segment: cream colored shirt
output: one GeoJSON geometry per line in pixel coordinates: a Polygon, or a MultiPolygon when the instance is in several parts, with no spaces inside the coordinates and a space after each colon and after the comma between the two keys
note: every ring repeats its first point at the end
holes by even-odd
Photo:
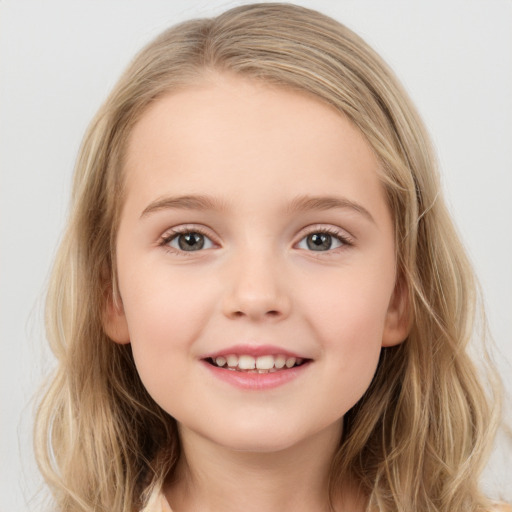
{"type": "MultiPolygon", "coordinates": [[[[157,491],[153,493],[148,502],[148,505],[140,512],[173,512],[169,505],[164,495],[157,491]]],[[[512,512],[512,506],[504,504],[499,504],[495,506],[494,512],[512,512]]]]}
{"type": "Polygon", "coordinates": [[[153,492],[145,508],[140,512],[173,512],[165,497],[158,489],[154,492],[153,492]]]}

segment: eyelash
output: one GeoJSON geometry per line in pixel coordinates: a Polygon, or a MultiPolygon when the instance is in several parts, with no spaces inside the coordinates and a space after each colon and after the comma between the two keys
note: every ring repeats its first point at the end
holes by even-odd
{"type": "Polygon", "coordinates": [[[354,239],[349,235],[347,233],[335,228],[331,228],[323,226],[309,226],[301,235],[301,237],[298,243],[299,243],[306,238],[311,235],[316,234],[324,234],[329,235],[335,239],[336,239],[342,244],[340,247],[323,251],[315,251],[311,250],[307,252],[315,253],[315,252],[326,255],[330,255],[343,249],[354,245],[354,239]]]}
{"type": "MultiPolygon", "coordinates": [[[[198,234],[208,239],[214,244],[216,244],[211,235],[203,228],[196,226],[182,226],[184,227],[175,228],[163,235],[158,245],[171,253],[186,256],[190,256],[195,252],[201,252],[201,250],[197,251],[186,251],[173,248],[169,244],[179,236],[194,233],[198,234]]],[[[332,255],[335,252],[337,252],[345,247],[349,247],[354,245],[354,241],[352,237],[345,233],[342,234],[340,230],[333,228],[311,226],[304,229],[298,242],[294,244],[294,248],[301,242],[309,236],[315,234],[325,234],[330,236],[339,241],[342,245],[336,248],[323,251],[316,251],[310,250],[306,252],[326,254],[332,255]]]]}
{"type": "Polygon", "coordinates": [[[211,235],[204,230],[200,227],[196,226],[183,226],[178,228],[174,228],[169,232],[163,235],[160,241],[159,245],[169,252],[179,255],[184,256],[191,256],[195,252],[202,252],[200,251],[186,251],[177,249],[170,246],[169,244],[180,235],[184,235],[193,233],[201,235],[204,237],[209,239],[214,244],[216,244],[211,235]]]}

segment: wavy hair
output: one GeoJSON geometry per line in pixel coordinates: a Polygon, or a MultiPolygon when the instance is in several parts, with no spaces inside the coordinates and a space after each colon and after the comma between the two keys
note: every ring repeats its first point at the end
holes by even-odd
{"type": "Polygon", "coordinates": [[[144,506],[148,497],[174,469],[181,450],[175,421],[152,400],[138,377],[129,345],[114,344],[105,333],[101,322],[108,302],[116,293],[116,233],[123,200],[123,161],[130,132],[146,109],[161,96],[205,79],[207,72],[231,73],[309,94],[346,115],[363,134],[380,161],[380,176],[394,220],[396,255],[400,278],[410,293],[411,329],[407,340],[399,346],[383,349],[374,379],[362,399],[344,417],[343,436],[332,464],[329,489],[333,498],[346,477],[355,478],[368,499],[368,509],[384,512],[477,512],[492,508],[478,489],[479,475],[486,462],[500,416],[499,380],[487,357],[480,358],[488,368],[485,381],[469,355],[469,342],[473,338],[475,314],[479,313],[476,281],[442,198],[436,162],[426,131],[409,98],[387,65],[365,42],[342,24],[318,12],[289,4],[264,3],[236,7],[214,18],[188,21],[166,30],[135,57],[93,120],[85,136],[76,165],[69,223],[56,259],[47,300],[47,336],[59,364],[39,405],[35,429],[36,456],[60,512],[133,512],[144,506]]]}

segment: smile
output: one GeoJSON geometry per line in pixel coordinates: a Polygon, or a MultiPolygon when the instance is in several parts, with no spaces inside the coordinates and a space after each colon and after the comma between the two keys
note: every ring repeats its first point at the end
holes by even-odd
{"type": "Polygon", "coordinates": [[[263,374],[268,373],[273,373],[289,369],[304,364],[305,360],[303,358],[291,357],[283,354],[273,355],[263,355],[256,357],[249,355],[243,355],[229,354],[225,356],[210,357],[206,359],[208,363],[216,367],[238,372],[263,374]]]}
{"type": "Polygon", "coordinates": [[[279,347],[270,345],[237,345],[215,353],[205,354],[201,359],[204,366],[211,376],[229,385],[239,389],[255,392],[278,388],[299,378],[307,372],[314,360],[305,357],[301,354],[293,353],[279,347]]]}

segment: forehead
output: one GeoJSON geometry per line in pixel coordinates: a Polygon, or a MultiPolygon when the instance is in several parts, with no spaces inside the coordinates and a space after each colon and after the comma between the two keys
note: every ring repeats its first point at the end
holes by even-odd
{"type": "Polygon", "coordinates": [[[207,188],[210,193],[229,194],[230,185],[243,184],[245,193],[261,191],[269,197],[278,191],[289,191],[291,195],[304,194],[322,194],[336,182],[349,193],[355,187],[364,195],[364,188],[373,193],[382,193],[377,174],[378,162],[370,146],[359,131],[346,117],[312,95],[270,85],[257,81],[229,75],[216,75],[201,83],[168,94],[159,99],[147,110],[136,124],[129,138],[125,163],[128,193],[136,191],[139,196],[151,189],[151,193],[203,193],[207,188]]]}

